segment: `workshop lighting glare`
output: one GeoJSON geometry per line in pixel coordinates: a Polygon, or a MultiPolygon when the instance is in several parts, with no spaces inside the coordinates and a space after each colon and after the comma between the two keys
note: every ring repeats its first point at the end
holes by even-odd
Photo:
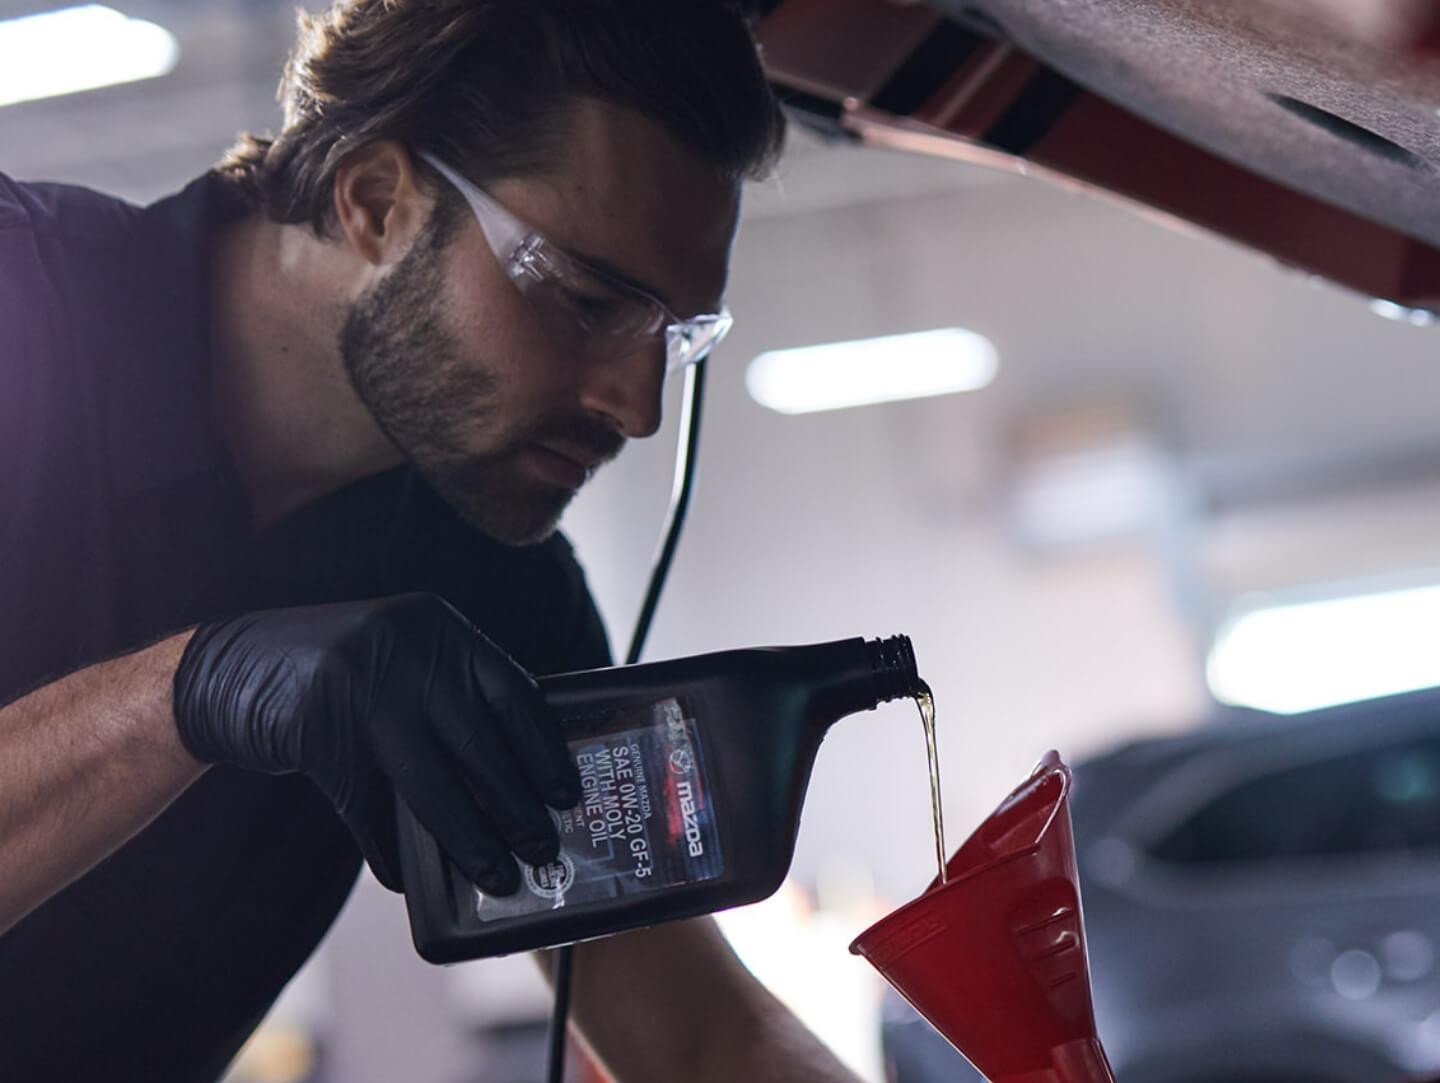
{"type": "Polygon", "coordinates": [[[1440,585],[1303,603],[1252,609],[1229,622],[1217,637],[1207,661],[1207,677],[1212,692],[1221,702],[1288,714],[1440,685],[1440,585]]]}
{"type": "Polygon", "coordinates": [[[763,406],[785,414],[799,414],[976,390],[990,384],[998,367],[995,346],[983,336],[967,329],[946,329],[766,352],[752,360],[745,379],[751,397],[763,406]]]}
{"type": "Polygon", "coordinates": [[[75,93],[96,88],[162,76],[174,69],[179,55],[179,44],[171,33],[154,23],[132,18],[102,5],[83,5],[0,22],[0,106],[75,93]]]}
{"type": "Polygon", "coordinates": [[[1437,320],[1437,313],[1428,309],[1403,306],[1387,300],[1375,299],[1370,304],[1371,312],[1390,321],[1407,323],[1413,326],[1426,327],[1434,325],[1437,320]]]}

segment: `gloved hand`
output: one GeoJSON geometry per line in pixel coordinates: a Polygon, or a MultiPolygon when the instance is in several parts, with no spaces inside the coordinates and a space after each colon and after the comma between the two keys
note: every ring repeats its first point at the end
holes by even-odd
{"type": "Polygon", "coordinates": [[[581,800],[580,778],[557,725],[531,678],[445,601],[432,595],[413,594],[385,599],[259,612],[200,626],[186,648],[174,678],[174,711],[182,743],[196,759],[271,773],[304,772],[326,793],[353,834],[378,880],[392,890],[401,891],[394,796],[397,792],[456,865],[487,892],[507,895],[519,886],[519,870],[510,852],[537,866],[557,857],[560,841],[545,802],[560,810],[581,800]]]}

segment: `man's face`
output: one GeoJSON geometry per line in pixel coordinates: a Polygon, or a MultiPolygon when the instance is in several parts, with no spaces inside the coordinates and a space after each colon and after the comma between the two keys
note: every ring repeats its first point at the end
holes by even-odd
{"type": "MultiPolygon", "coordinates": [[[[574,333],[562,334],[505,275],[478,225],[462,203],[460,225],[443,236],[432,221],[401,261],[350,307],[339,342],[348,377],[380,428],[446,501],[478,527],[505,543],[526,544],[552,533],[565,507],[595,468],[617,455],[628,438],[651,436],[658,426],[665,359],[663,338],[628,346],[576,345],[574,333]]],[[[642,285],[682,316],[717,311],[721,301],[738,209],[738,186],[714,179],[655,126],[627,110],[584,100],[572,110],[563,161],[543,177],[508,178],[486,186],[492,196],[557,246],[642,285]]]]}

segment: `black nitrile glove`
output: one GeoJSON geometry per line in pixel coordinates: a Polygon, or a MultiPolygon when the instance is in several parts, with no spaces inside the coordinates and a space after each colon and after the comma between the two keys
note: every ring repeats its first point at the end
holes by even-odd
{"type": "Polygon", "coordinates": [[[355,837],[376,877],[389,889],[401,891],[394,798],[397,793],[463,872],[488,892],[507,895],[519,886],[519,871],[510,851],[537,866],[555,859],[560,843],[545,802],[558,809],[573,807],[582,796],[577,772],[555,721],[530,676],[443,600],[432,595],[412,594],[392,598],[261,612],[201,625],[185,649],[174,679],[174,710],[182,743],[196,759],[271,773],[304,772],[326,793],[355,837]]]}

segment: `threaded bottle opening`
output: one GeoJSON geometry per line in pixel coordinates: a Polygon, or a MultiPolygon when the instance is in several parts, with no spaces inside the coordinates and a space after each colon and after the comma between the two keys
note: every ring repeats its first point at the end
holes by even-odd
{"type": "Polygon", "coordinates": [[[898,635],[882,639],[868,640],[866,646],[869,653],[876,686],[877,703],[905,697],[913,697],[921,687],[913,646],[908,636],[898,635]]]}

